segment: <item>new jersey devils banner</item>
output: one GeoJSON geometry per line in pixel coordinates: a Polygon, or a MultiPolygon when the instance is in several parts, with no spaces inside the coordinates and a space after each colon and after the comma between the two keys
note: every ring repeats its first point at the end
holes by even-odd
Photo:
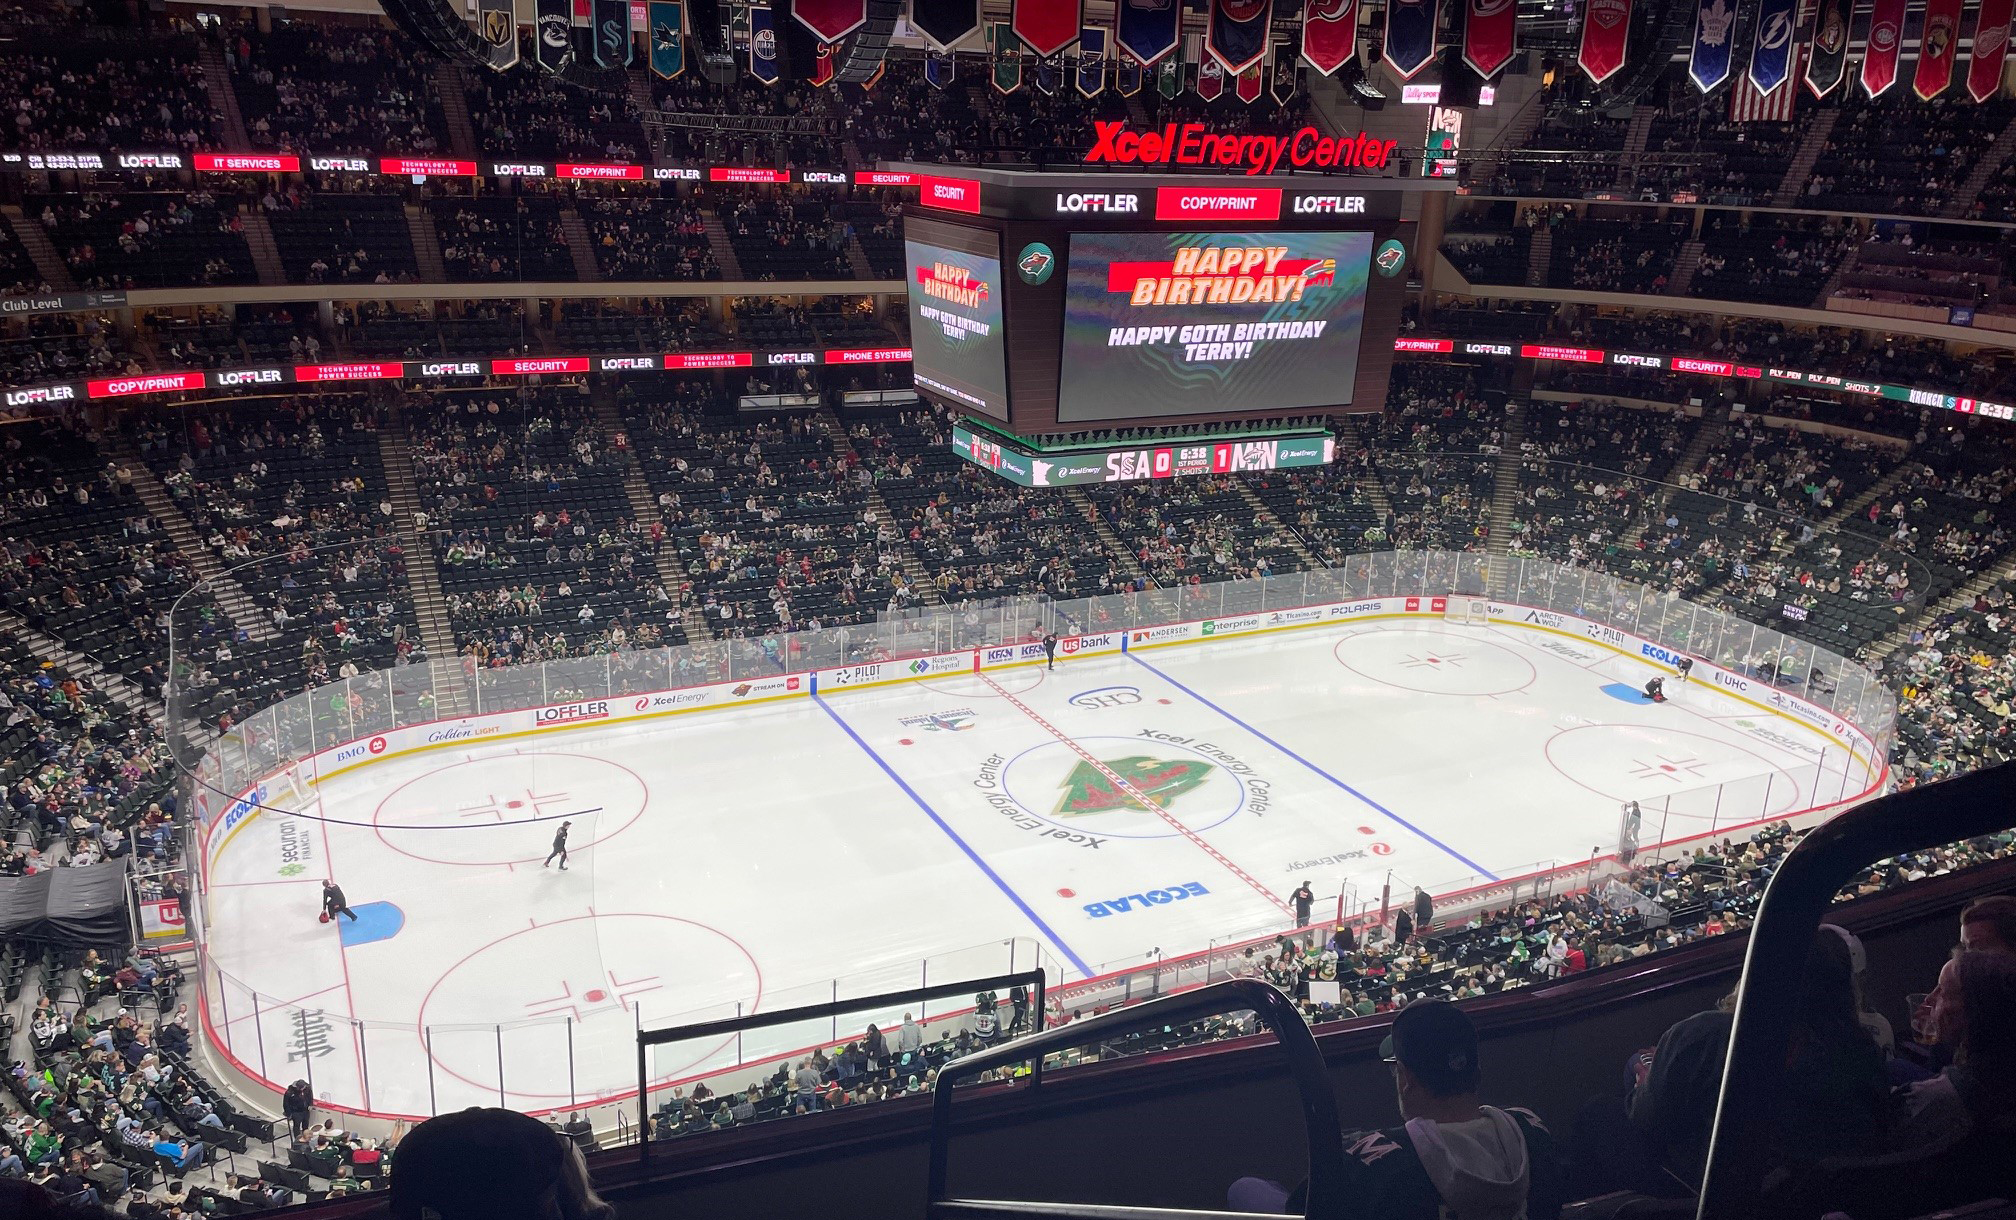
{"type": "Polygon", "coordinates": [[[573,58],[572,21],[572,8],[570,0],[537,0],[534,44],[536,61],[548,72],[558,73],[566,68],[573,58]]]}
{"type": "Polygon", "coordinates": [[[485,46],[487,63],[491,68],[501,71],[515,65],[520,59],[515,11],[512,0],[479,0],[478,33],[485,46]]]}
{"type": "Polygon", "coordinates": [[[1199,97],[1207,101],[1214,101],[1223,93],[1224,71],[1222,66],[1215,58],[1206,56],[1197,68],[1195,90],[1199,97]]]}
{"type": "Polygon", "coordinates": [[[1180,10],[1177,0],[1119,0],[1116,45],[1129,57],[1142,66],[1155,65],[1177,48],[1180,10]]]}
{"type": "Polygon", "coordinates": [[[627,67],[633,59],[634,50],[631,34],[631,6],[629,0],[594,0],[591,7],[593,59],[599,68],[627,67]]]}
{"type": "Polygon", "coordinates": [[[2016,16],[2016,0],[1981,0],[1970,53],[1966,84],[1970,95],[1976,103],[1986,102],[2000,90],[2012,16],[2016,16]]]}
{"type": "Polygon", "coordinates": [[[651,41],[650,62],[652,70],[661,77],[670,79],[682,74],[684,66],[683,0],[649,0],[648,15],[651,41]]]}
{"type": "Polygon", "coordinates": [[[1870,98],[1879,97],[1897,81],[1906,4],[1906,0],[1875,0],[1860,76],[1861,83],[1870,98]]]}
{"type": "Polygon", "coordinates": [[[1701,92],[1707,93],[1723,84],[1731,74],[1732,56],[1732,32],[1736,11],[1727,0],[1696,0],[1696,19],[1689,64],[1689,77],[1701,92]]]}
{"type": "Polygon", "coordinates": [[[1273,4],[1272,0],[1211,0],[1205,42],[1209,54],[1224,66],[1228,74],[1237,76],[1260,63],[1267,51],[1273,4]]]}
{"type": "Polygon", "coordinates": [[[1585,6],[1577,58],[1578,65],[1593,83],[1604,83],[1625,65],[1632,8],[1631,0],[1588,0],[1585,6]]]}
{"type": "Polygon", "coordinates": [[[1103,91],[1105,83],[1105,58],[1108,32],[1102,27],[1086,27],[1079,34],[1079,54],[1076,77],[1076,86],[1079,93],[1086,97],[1096,96],[1103,91]]]}
{"type": "Polygon", "coordinates": [[[1356,41],[1359,16],[1358,0],[1304,0],[1301,58],[1325,76],[1332,75],[1356,54],[1356,41]]]}
{"type": "Polygon", "coordinates": [[[981,12],[979,0],[911,0],[911,23],[935,49],[949,51],[981,28],[981,12]]]}
{"type": "Polygon", "coordinates": [[[1395,73],[1403,80],[1410,79],[1434,58],[1438,0],[1388,0],[1383,49],[1385,58],[1395,73]]]}
{"type": "Polygon", "coordinates": [[[760,6],[749,9],[750,27],[749,57],[751,74],[768,85],[776,83],[779,76],[777,57],[777,40],[772,11],[769,7],[760,6]]]}
{"type": "Polygon", "coordinates": [[[1516,0],[1466,0],[1465,30],[1462,56],[1465,63],[1483,79],[1490,80],[1513,57],[1517,8],[1516,0]]]}
{"type": "Polygon", "coordinates": [[[1820,0],[1810,40],[1804,79],[1808,89],[1817,98],[1824,98],[1845,79],[1852,0],[1820,0]]]}
{"type": "Polygon", "coordinates": [[[1760,95],[1772,94],[1790,78],[1796,18],[1796,0],[1761,0],[1761,4],[1747,77],[1750,85],[1760,95]]]}
{"type": "Polygon", "coordinates": [[[1056,55],[1076,40],[1082,25],[1082,0],[1013,0],[1011,25],[1013,30],[1039,60],[1056,55]]]}
{"type": "Polygon", "coordinates": [[[1952,83],[1963,0],[1926,0],[1920,48],[1913,81],[1913,91],[1920,100],[1929,100],[1946,91],[1952,83]]]}

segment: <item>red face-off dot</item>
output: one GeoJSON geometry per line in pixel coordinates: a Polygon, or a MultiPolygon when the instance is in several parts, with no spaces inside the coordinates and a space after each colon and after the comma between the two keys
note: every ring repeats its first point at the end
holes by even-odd
{"type": "Polygon", "coordinates": [[[584,999],[591,1003],[598,1003],[604,1001],[607,997],[606,991],[599,989],[592,989],[584,993],[584,999]]]}
{"type": "Polygon", "coordinates": [[[1070,898],[1075,897],[1075,890],[1068,888],[1060,888],[1057,892],[1058,896],[1065,898],[1070,898]]]}
{"type": "Polygon", "coordinates": [[[899,739],[899,744],[901,745],[908,746],[914,744],[913,739],[904,738],[906,739],[899,739]]]}

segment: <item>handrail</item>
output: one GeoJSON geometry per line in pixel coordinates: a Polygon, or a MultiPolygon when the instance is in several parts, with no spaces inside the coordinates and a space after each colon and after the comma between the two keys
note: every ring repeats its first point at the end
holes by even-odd
{"type": "Polygon", "coordinates": [[[2016,827],[2016,764],[2007,763],[1902,792],[1848,810],[1811,832],[1785,856],[1767,886],[1751,930],[1697,1213],[1697,1220],[1733,1220],[1758,1214],[1769,1164],[1769,1149],[1783,1092],[1794,1010],[1813,936],[1834,896],[1862,870],[1879,860],[2016,827]]]}
{"type": "Polygon", "coordinates": [[[1250,1010],[1275,1037],[1295,1085],[1309,1137],[1309,1184],[1306,1217],[1340,1215],[1348,1185],[1342,1158],[1342,1129],[1331,1084],[1311,1030],[1281,990],[1256,980],[1242,979],[1213,984],[1189,993],[1152,1000],[1132,1008],[1112,1011],[1018,1039],[956,1060],[941,1068],[933,1094],[926,1212],[930,1218],[1048,1215],[1129,1220],[1198,1220],[1230,1213],[1188,1210],[1077,1206],[1006,1200],[949,1199],[946,1191],[953,1085],[993,1068],[1026,1061],[1032,1063],[1031,1086],[1040,1088],[1040,1066],[1044,1055],[1191,1018],[1250,1010]]]}

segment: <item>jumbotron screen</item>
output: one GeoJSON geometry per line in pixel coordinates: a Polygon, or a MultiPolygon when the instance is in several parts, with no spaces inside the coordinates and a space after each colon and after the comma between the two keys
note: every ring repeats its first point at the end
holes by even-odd
{"type": "Polygon", "coordinates": [[[999,234],[993,231],[911,217],[905,223],[908,293],[914,379],[919,387],[1003,420],[1008,419],[1007,388],[999,234]]]}
{"type": "Polygon", "coordinates": [[[1078,232],[1070,240],[1058,409],[1060,422],[1342,406],[1350,403],[1355,382],[1373,237],[1367,232],[1275,232],[1230,233],[1078,232]]]}

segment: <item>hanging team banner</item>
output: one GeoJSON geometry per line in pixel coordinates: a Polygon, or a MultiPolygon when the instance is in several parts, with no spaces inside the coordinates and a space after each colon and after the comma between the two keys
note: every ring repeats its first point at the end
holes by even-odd
{"type": "Polygon", "coordinates": [[[520,57],[517,35],[517,26],[513,0],[479,0],[478,33],[485,47],[487,65],[493,69],[501,71],[516,65],[520,57]]]}
{"type": "Polygon", "coordinates": [[[933,49],[949,52],[981,28],[982,20],[980,0],[910,0],[911,24],[922,34],[933,49]]]}
{"type": "Polygon", "coordinates": [[[1689,64],[1689,76],[1701,93],[1708,93],[1721,85],[1730,77],[1732,66],[1732,31],[1737,10],[1725,0],[1696,0],[1696,19],[1689,64]]]}
{"type": "Polygon", "coordinates": [[[1920,100],[1930,100],[1945,92],[1952,84],[1958,47],[1958,35],[1962,14],[1962,0],[1925,0],[1920,49],[1913,80],[1913,91],[1920,100]]]}
{"type": "Polygon", "coordinates": [[[1235,95],[1241,102],[1250,105],[1257,101],[1265,92],[1266,84],[1265,80],[1266,68],[1264,59],[1237,75],[1235,82],[1235,95]]]}
{"type": "Polygon", "coordinates": [[[779,77],[777,58],[778,47],[772,9],[766,6],[755,6],[748,10],[750,22],[749,49],[749,70],[752,75],[767,84],[775,84],[779,77]]]}
{"type": "Polygon", "coordinates": [[[1211,0],[1206,29],[1205,43],[1209,55],[1223,65],[1227,74],[1237,76],[1258,65],[1267,53],[1274,0],[1211,0]]]}
{"type": "Polygon", "coordinates": [[[1013,32],[1009,22],[995,22],[988,26],[989,35],[988,39],[992,65],[991,79],[994,89],[1004,94],[1011,94],[1021,87],[1023,71],[1021,42],[1013,32]]]}
{"type": "Polygon", "coordinates": [[[1278,105],[1287,105],[1298,91],[1299,81],[1298,53],[1293,44],[1286,42],[1276,42],[1272,56],[1271,95],[1278,105]]]}
{"type": "Polygon", "coordinates": [[[864,92],[872,92],[883,80],[888,67],[888,61],[886,57],[878,63],[876,68],[869,78],[861,83],[861,87],[864,92]]]}
{"type": "Polygon", "coordinates": [[[815,54],[815,63],[810,82],[814,87],[824,87],[832,82],[835,72],[833,60],[839,44],[820,43],[815,54]]]}
{"type": "Polygon", "coordinates": [[[593,0],[591,8],[593,58],[596,65],[603,68],[627,67],[633,60],[634,46],[631,36],[631,6],[629,0],[593,0]]]}
{"type": "Polygon", "coordinates": [[[823,44],[836,43],[865,23],[867,15],[867,0],[790,0],[790,12],[793,19],[808,30],[823,44]]]}
{"type": "Polygon", "coordinates": [[[1182,64],[1179,58],[1171,56],[1163,60],[1157,67],[1156,89],[1159,94],[1166,99],[1173,100],[1180,96],[1183,86],[1182,64]]]}
{"type": "Polygon", "coordinates": [[[1436,25],[1438,15],[1437,0],[1388,0],[1383,51],[1389,65],[1402,80],[1411,79],[1434,58],[1436,25]]]}
{"type": "Polygon", "coordinates": [[[535,58],[545,71],[556,73],[564,70],[573,60],[572,19],[572,8],[570,0],[537,0],[535,26],[535,58]]]}
{"type": "Polygon", "coordinates": [[[1626,64],[1633,0],[1588,0],[1584,10],[1577,55],[1577,64],[1593,84],[1601,84],[1617,73],[1626,64]]]}
{"type": "Polygon", "coordinates": [[[1076,87],[1080,95],[1090,98],[1103,92],[1105,85],[1105,66],[1108,32],[1104,27],[1085,27],[1079,34],[1079,54],[1076,77],[1076,87]]]}
{"type": "Polygon", "coordinates": [[[1301,48],[1301,58],[1324,76],[1332,75],[1355,55],[1359,14],[1358,0],[1304,0],[1301,48]]]}
{"type": "Polygon", "coordinates": [[[1207,101],[1214,101],[1222,95],[1224,84],[1224,71],[1222,66],[1216,59],[1207,56],[1202,62],[1198,64],[1195,90],[1199,97],[1207,101]]]}
{"type": "Polygon", "coordinates": [[[1790,80],[1796,20],[1796,0],[1761,0],[1747,80],[1758,95],[1770,95],[1790,80]]]}
{"type": "Polygon", "coordinates": [[[1819,0],[1819,8],[1810,38],[1804,77],[1807,88],[1817,98],[1824,98],[1843,82],[1846,75],[1846,64],[1849,45],[1849,24],[1853,0],[1819,0]]]}
{"type": "Polygon", "coordinates": [[[1860,73],[1860,82],[1870,99],[1880,96],[1896,83],[1907,0],[1875,0],[1860,73]]]}
{"type": "Polygon", "coordinates": [[[1144,67],[1157,65],[1178,46],[1180,8],[1177,0],[1119,0],[1115,42],[1120,51],[1144,67]]]}
{"type": "Polygon", "coordinates": [[[1054,96],[1058,89],[1062,73],[1060,60],[1054,57],[1037,59],[1034,66],[1033,83],[1037,91],[1047,96],[1054,96]]]}
{"type": "Polygon", "coordinates": [[[1139,63],[1125,57],[1121,57],[1116,60],[1114,67],[1114,88],[1122,97],[1132,97],[1140,93],[1143,86],[1143,68],[1139,63]]]}
{"type": "Polygon", "coordinates": [[[666,79],[677,78],[684,70],[683,0],[649,0],[648,15],[651,43],[650,64],[654,73],[666,79]]]}
{"type": "Polygon", "coordinates": [[[1013,0],[1011,12],[1011,28],[1039,61],[1057,55],[1076,40],[1083,23],[1083,0],[1013,0]]]}
{"type": "Polygon", "coordinates": [[[1515,48],[1516,0],[1466,0],[1464,40],[1462,55],[1464,62],[1484,80],[1490,80],[1511,60],[1515,48]]]}
{"type": "Polygon", "coordinates": [[[1977,104],[1987,101],[2000,91],[2012,17],[2016,17],[2016,0],[1981,0],[1970,53],[1967,80],[1968,93],[1977,104]]]}
{"type": "Polygon", "coordinates": [[[956,56],[949,52],[927,54],[924,67],[924,74],[927,84],[934,88],[942,90],[951,85],[956,79],[956,56]]]}

